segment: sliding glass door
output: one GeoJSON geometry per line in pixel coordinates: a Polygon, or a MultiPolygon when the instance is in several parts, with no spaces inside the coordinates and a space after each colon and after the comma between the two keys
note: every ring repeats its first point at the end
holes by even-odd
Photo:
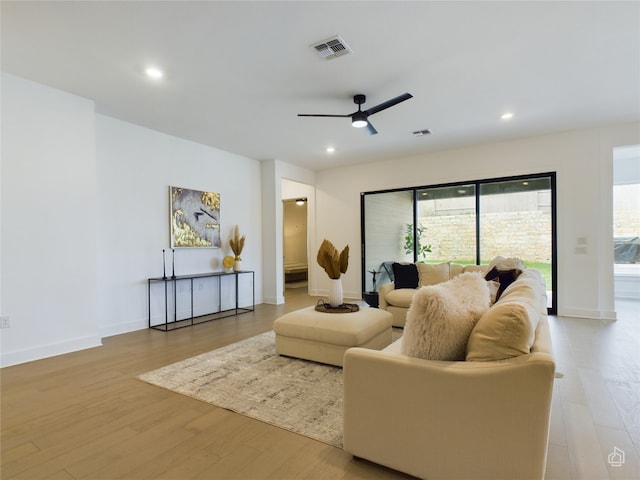
{"type": "MultiPolygon", "coordinates": [[[[363,258],[363,292],[376,291],[373,282],[375,272],[376,285],[391,282],[389,261],[413,261],[413,253],[407,253],[405,237],[406,227],[413,222],[413,213],[414,195],[412,190],[403,190],[399,191],[382,192],[375,195],[363,195],[361,202],[361,218],[368,220],[362,224],[363,232],[363,237],[368,239],[366,254],[363,258]]],[[[366,248],[363,244],[363,253],[366,248]]]]}
{"type": "Polygon", "coordinates": [[[364,291],[374,291],[373,272],[376,272],[377,286],[390,281],[389,272],[391,263],[395,261],[437,263],[448,261],[463,263],[488,264],[495,256],[518,257],[529,267],[539,269],[547,285],[550,313],[556,313],[555,236],[555,172],[525,176],[473,181],[453,184],[406,188],[390,191],[363,193],[361,205],[362,221],[362,283],[364,291]]]}
{"type": "Polygon", "coordinates": [[[481,263],[489,263],[494,256],[515,257],[522,259],[526,266],[539,270],[545,280],[548,291],[548,307],[552,305],[551,298],[553,253],[552,190],[552,177],[542,177],[540,178],[522,178],[515,180],[507,180],[480,184],[479,199],[480,210],[479,221],[480,259],[481,263]]]}
{"type": "Polygon", "coordinates": [[[458,185],[423,188],[417,190],[417,212],[418,224],[421,229],[421,242],[428,247],[428,253],[417,257],[416,260],[431,263],[440,263],[444,261],[452,261],[460,263],[475,263],[477,246],[476,225],[476,203],[475,198],[476,186],[472,184],[460,184],[458,185]]]}

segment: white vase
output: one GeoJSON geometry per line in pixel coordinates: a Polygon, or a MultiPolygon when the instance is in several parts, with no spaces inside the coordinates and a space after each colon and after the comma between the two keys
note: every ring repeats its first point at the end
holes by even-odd
{"type": "Polygon", "coordinates": [[[242,267],[242,260],[240,259],[236,259],[233,267],[234,271],[241,271],[242,267]]]}
{"type": "Polygon", "coordinates": [[[328,299],[329,306],[335,307],[339,306],[343,304],[343,292],[341,278],[337,279],[330,279],[328,299]]]}

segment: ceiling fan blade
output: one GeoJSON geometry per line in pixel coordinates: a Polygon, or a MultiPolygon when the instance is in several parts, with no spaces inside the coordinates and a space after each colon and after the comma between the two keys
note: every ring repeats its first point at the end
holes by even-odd
{"type": "Polygon", "coordinates": [[[367,124],[366,128],[370,135],[373,135],[378,133],[374,126],[367,120],[368,123],[367,124]]]}
{"type": "Polygon", "coordinates": [[[347,117],[351,117],[351,115],[344,115],[324,114],[298,114],[298,116],[303,117],[336,117],[340,118],[347,117]]]}
{"type": "Polygon", "coordinates": [[[386,109],[396,105],[413,97],[410,93],[406,93],[396,97],[366,110],[365,113],[368,115],[372,115],[386,109]]]}

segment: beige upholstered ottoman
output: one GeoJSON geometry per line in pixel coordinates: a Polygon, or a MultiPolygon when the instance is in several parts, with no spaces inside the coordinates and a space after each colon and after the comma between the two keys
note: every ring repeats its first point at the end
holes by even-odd
{"type": "Polygon", "coordinates": [[[392,324],[393,316],[387,311],[362,306],[358,312],[348,313],[326,313],[316,311],[313,306],[303,309],[288,313],[276,319],[274,323],[274,330],[276,334],[276,350],[278,354],[339,366],[343,365],[344,352],[350,347],[361,347],[375,349],[382,349],[391,343],[392,337],[392,324]]]}

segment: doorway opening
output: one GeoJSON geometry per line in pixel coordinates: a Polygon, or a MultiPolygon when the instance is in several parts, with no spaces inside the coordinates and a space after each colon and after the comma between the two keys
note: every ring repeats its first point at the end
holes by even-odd
{"type": "Polygon", "coordinates": [[[307,246],[308,242],[307,235],[308,230],[307,225],[308,218],[307,211],[307,197],[299,197],[301,198],[283,200],[283,250],[284,256],[283,261],[285,289],[285,296],[288,289],[296,289],[301,288],[308,289],[308,255],[307,246]]]}

